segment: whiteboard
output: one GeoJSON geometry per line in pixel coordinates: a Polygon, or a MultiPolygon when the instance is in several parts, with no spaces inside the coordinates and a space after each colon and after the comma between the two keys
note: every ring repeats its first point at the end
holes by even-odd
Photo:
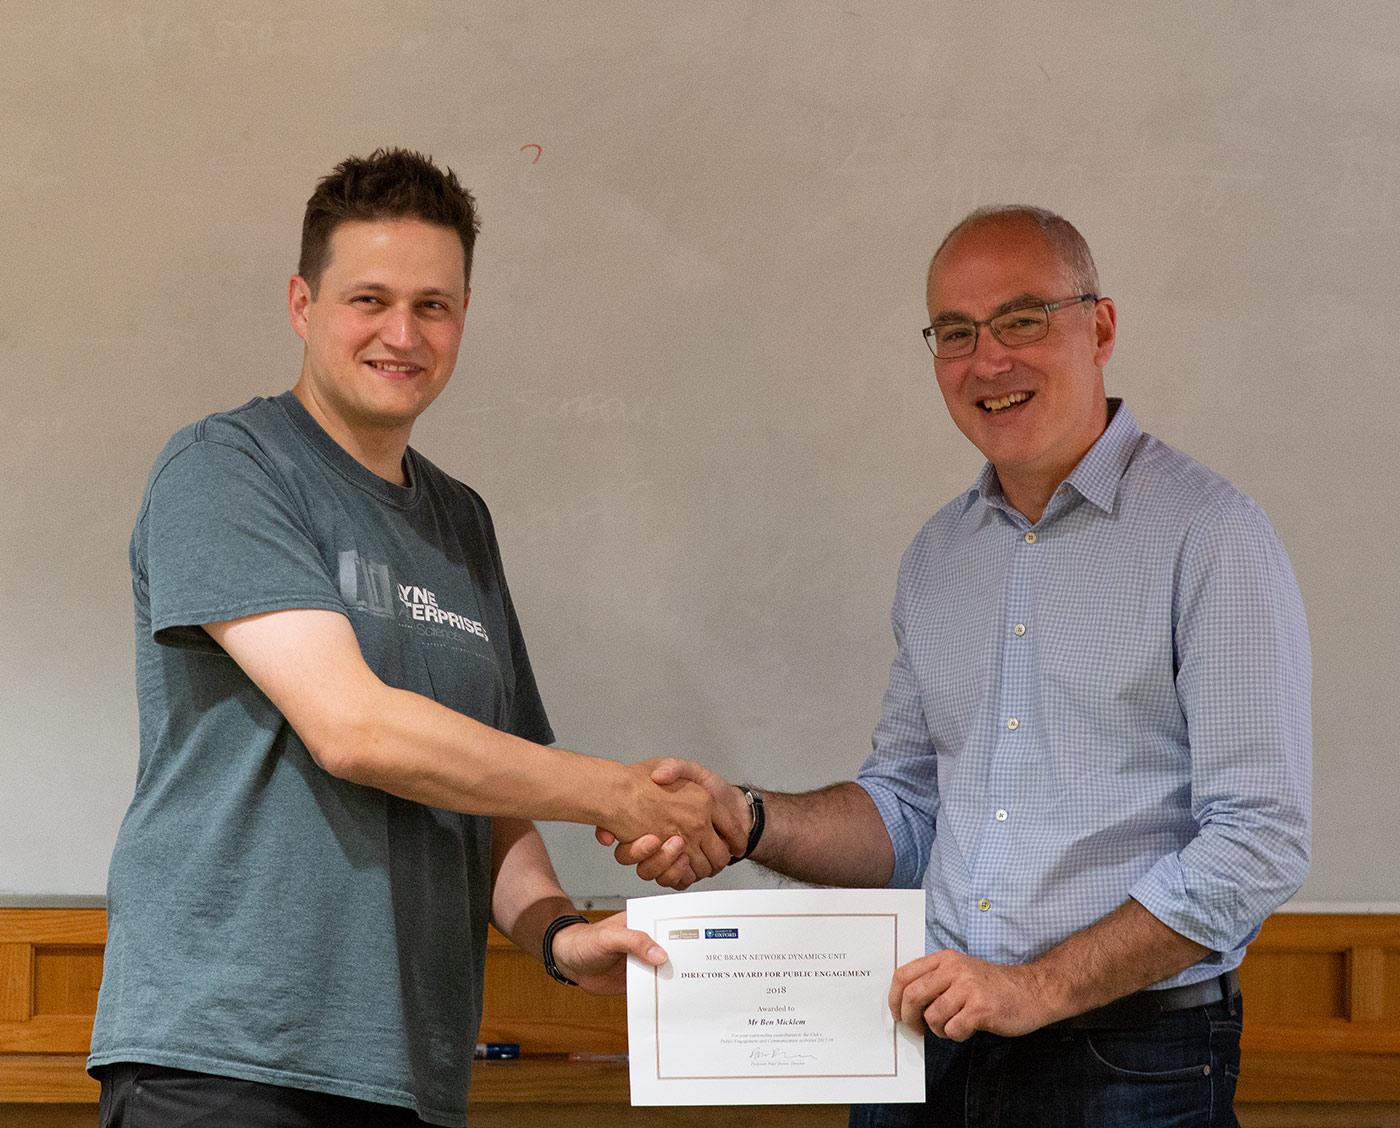
{"type": "MultiPolygon", "coordinates": [[[[947,227],[974,205],[1027,200],[1063,212],[1083,229],[1121,318],[1108,384],[1150,431],[1229,476],[1265,507],[1291,554],[1308,606],[1315,654],[1316,862],[1300,898],[1318,904],[1397,901],[1400,771],[1389,712],[1400,672],[1396,525],[1384,508],[1398,486],[1394,287],[1400,255],[1400,20],[1385,0],[1211,4],[818,2],[358,3],[199,5],[9,0],[0,52],[6,158],[0,165],[5,311],[0,321],[4,603],[0,615],[0,895],[97,895],[134,778],[136,744],[127,542],[148,468],[169,434],[199,416],[290,387],[301,357],[283,311],[305,197],[340,158],[391,143],[429,150],[478,193],[484,219],[467,330],[454,383],[415,430],[414,445],[490,502],[534,663],[561,744],[626,760],[677,753],[771,788],[804,789],[851,777],[867,752],[893,648],[887,616],[900,552],[930,513],[973,480],[981,460],[946,419],[920,335],[925,261],[947,227]]],[[[564,886],[582,898],[643,892],[580,827],[545,828],[564,886]]],[[[736,886],[768,880],[744,865],[717,880],[736,886]]]]}

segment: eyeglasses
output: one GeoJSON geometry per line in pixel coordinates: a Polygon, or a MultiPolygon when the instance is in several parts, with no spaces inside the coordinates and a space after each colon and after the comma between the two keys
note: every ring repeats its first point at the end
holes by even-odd
{"type": "Polygon", "coordinates": [[[1086,302],[1097,302],[1098,296],[1090,292],[1052,303],[1034,304],[1005,312],[985,321],[962,320],[942,322],[922,329],[923,337],[933,355],[940,360],[970,355],[975,352],[981,326],[988,326],[996,339],[1007,347],[1014,348],[1032,344],[1047,336],[1051,314],[1060,309],[1086,302]]]}

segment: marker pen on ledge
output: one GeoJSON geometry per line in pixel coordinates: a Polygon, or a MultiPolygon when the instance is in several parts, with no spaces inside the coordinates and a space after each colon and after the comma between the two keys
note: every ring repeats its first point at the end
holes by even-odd
{"type": "Polygon", "coordinates": [[[519,1043],[495,1042],[489,1043],[477,1043],[475,1047],[474,1058],[490,1060],[510,1060],[520,1058],[520,1047],[519,1043]]]}

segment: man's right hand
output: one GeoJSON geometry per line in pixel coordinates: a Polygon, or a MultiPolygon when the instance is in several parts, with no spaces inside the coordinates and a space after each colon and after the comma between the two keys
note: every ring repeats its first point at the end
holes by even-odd
{"type": "Polygon", "coordinates": [[[746,847],[751,817],[742,790],[697,763],[671,757],[642,762],[634,767],[647,770],[650,782],[668,792],[680,788],[683,795],[694,789],[702,790],[711,805],[713,825],[723,841],[723,857],[716,862],[710,841],[700,853],[700,861],[688,835],[647,833],[630,840],[605,828],[597,828],[595,834],[601,845],[616,845],[614,856],[621,865],[635,866],[638,877],[673,889],[684,890],[696,881],[717,873],[733,857],[741,855],[746,847]]]}
{"type": "Polygon", "coordinates": [[[619,844],[618,861],[635,865],[647,859],[646,873],[639,864],[639,872],[646,881],[674,872],[670,888],[680,888],[721,871],[733,856],[743,852],[749,829],[741,795],[739,810],[726,802],[728,785],[698,764],[667,758],[646,761],[630,766],[640,777],[637,825],[643,830],[640,835],[611,834],[614,839],[643,847],[625,852],[619,844]]]}

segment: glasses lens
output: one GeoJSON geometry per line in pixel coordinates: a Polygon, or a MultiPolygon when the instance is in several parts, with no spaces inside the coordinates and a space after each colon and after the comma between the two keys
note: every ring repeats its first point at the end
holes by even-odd
{"type": "Polygon", "coordinates": [[[976,326],[970,322],[962,323],[943,323],[932,327],[927,336],[936,357],[943,359],[964,355],[974,350],[976,338],[976,326]]]}
{"type": "Polygon", "coordinates": [[[1042,338],[1048,334],[1049,317],[1043,305],[1024,309],[1011,311],[992,320],[991,327],[998,339],[1010,346],[1029,344],[1042,338]]]}

